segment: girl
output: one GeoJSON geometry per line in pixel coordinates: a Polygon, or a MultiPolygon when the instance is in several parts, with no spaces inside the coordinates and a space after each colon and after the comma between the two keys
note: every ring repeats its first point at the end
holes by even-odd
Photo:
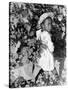
{"type": "Polygon", "coordinates": [[[42,15],[41,16],[39,20],[38,25],[42,28],[40,29],[36,32],[37,38],[37,40],[41,40],[41,54],[40,52],[41,56],[38,60],[38,64],[42,69],[44,71],[51,72],[54,68],[54,60],[53,53],[54,49],[53,42],[51,40],[51,35],[50,34],[52,21],[53,15],[53,13],[45,13],[42,15]]]}

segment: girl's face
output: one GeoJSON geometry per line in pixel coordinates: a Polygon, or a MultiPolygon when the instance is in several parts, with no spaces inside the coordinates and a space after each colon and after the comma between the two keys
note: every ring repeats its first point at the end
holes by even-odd
{"type": "Polygon", "coordinates": [[[51,19],[49,18],[47,18],[44,22],[43,26],[44,30],[50,31],[51,29],[51,19]]]}

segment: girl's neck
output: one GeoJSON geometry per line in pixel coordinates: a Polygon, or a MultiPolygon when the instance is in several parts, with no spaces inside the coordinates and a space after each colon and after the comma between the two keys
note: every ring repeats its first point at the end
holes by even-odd
{"type": "Polygon", "coordinates": [[[42,30],[42,32],[49,32],[46,30],[42,30]]]}
{"type": "Polygon", "coordinates": [[[45,29],[43,29],[42,32],[46,32],[50,33],[51,32],[45,29]]]}

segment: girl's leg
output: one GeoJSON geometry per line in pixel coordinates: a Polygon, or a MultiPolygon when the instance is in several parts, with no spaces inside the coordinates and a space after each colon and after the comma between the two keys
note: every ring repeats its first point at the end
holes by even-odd
{"type": "Polygon", "coordinates": [[[39,75],[43,73],[44,72],[43,69],[40,69],[40,70],[36,77],[35,78],[35,83],[37,80],[39,75]]]}

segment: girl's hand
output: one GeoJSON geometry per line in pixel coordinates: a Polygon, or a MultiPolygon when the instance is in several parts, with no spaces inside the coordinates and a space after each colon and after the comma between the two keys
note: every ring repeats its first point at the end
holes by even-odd
{"type": "Polygon", "coordinates": [[[43,44],[40,46],[45,49],[47,49],[47,45],[43,44]]]}

